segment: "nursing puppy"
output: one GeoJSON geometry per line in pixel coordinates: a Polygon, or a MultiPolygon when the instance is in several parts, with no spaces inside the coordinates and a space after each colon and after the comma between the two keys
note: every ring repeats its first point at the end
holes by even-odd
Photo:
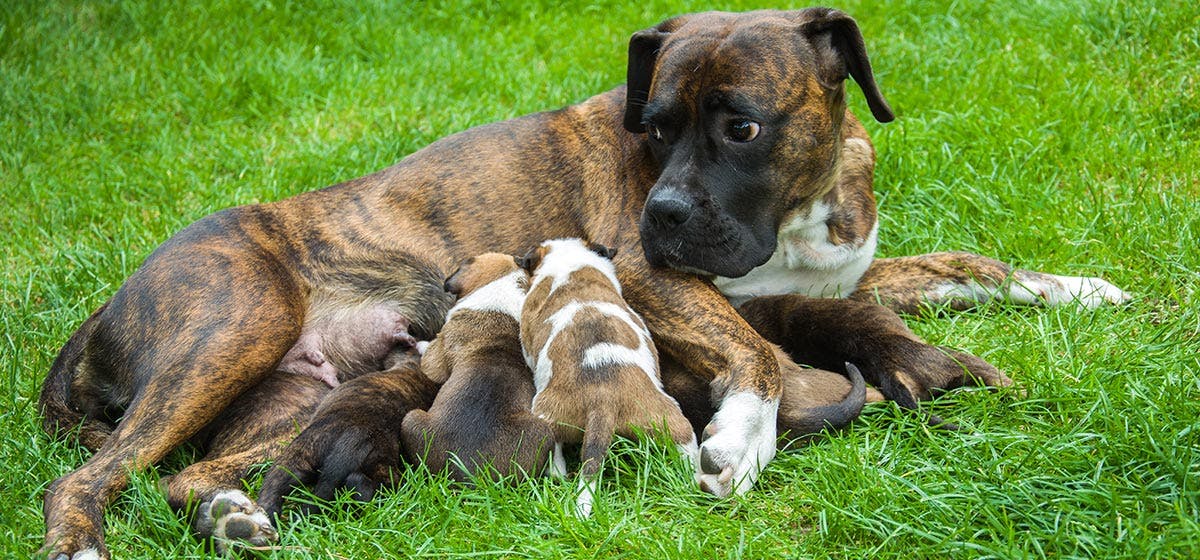
{"type": "Polygon", "coordinates": [[[514,475],[521,477],[540,474],[547,463],[552,435],[549,425],[529,412],[534,395],[533,379],[520,350],[519,322],[529,278],[511,255],[488,253],[471,258],[446,281],[446,289],[460,298],[450,311],[441,333],[426,349],[422,359],[422,371],[436,383],[444,383],[428,411],[414,410],[405,416],[401,429],[405,457],[414,463],[423,460],[432,473],[448,470],[452,478],[462,481],[491,467],[501,476],[514,475]]]}
{"type": "Polygon", "coordinates": [[[564,475],[566,470],[562,450],[563,443],[582,443],[579,491],[576,513],[583,518],[590,515],[601,466],[614,434],[634,438],[636,429],[654,431],[664,427],[683,455],[695,464],[698,449],[695,434],[676,401],[662,390],[658,366],[658,356],[648,330],[640,317],[625,303],[611,258],[616,251],[577,239],[559,239],[545,242],[521,259],[523,268],[531,272],[530,289],[521,313],[521,344],[531,368],[537,393],[533,400],[533,413],[554,424],[554,473],[564,475]]]}

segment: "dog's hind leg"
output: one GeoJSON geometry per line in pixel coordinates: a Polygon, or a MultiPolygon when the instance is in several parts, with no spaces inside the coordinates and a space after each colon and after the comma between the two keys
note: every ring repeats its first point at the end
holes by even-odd
{"type": "Polygon", "coordinates": [[[302,431],[279,455],[271,469],[264,475],[258,501],[272,519],[281,513],[284,498],[299,486],[311,486],[315,495],[322,499],[332,499],[339,488],[350,488],[363,500],[369,500],[380,486],[393,482],[402,463],[401,426],[406,415],[411,411],[428,409],[440,387],[424,375],[415,363],[408,362],[383,371],[369,373],[342,383],[323,399],[302,431]]]}
{"type": "Polygon", "coordinates": [[[935,394],[967,385],[1003,387],[1013,383],[1003,372],[981,359],[970,354],[928,344],[909,329],[901,317],[887,308],[867,302],[798,296],[765,296],[749,300],[738,308],[739,313],[766,339],[777,344],[796,362],[835,372],[847,372],[849,363],[857,367],[866,381],[878,387],[884,396],[907,408],[918,408],[918,401],[929,399],[935,394]]]}
{"type": "Polygon", "coordinates": [[[998,260],[966,252],[946,252],[906,257],[875,259],[864,274],[849,299],[876,302],[903,313],[916,313],[923,305],[948,307],[959,310],[971,308],[988,301],[997,301],[1027,305],[1059,306],[1074,303],[1088,308],[1127,302],[1130,295],[1101,278],[1062,276],[1014,268],[998,260]]]}
{"type": "Polygon", "coordinates": [[[581,518],[588,518],[591,514],[603,464],[615,432],[615,419],[610,412],[594,411],[589,414],[583,437],[581,455],[581,464],[578,474],[578,483],[575,515],[581,518]]]}
{"type": "MultiPolygon", "coordinates": [[[[99,316],[71,390],[101,388],[90,394],[113,396],[109,404],[123,406],[124,414],[104,443],[83,466],[51,483],[43,499],[46,530],[43,552],[51,558],[107,558],[103,540],[103,510],[127,486],[129,474],[157,462],[216,418],[234,399],[268,375],[298,337],[304,314],[299,288],[276,261],[239,244],[238,232],[203,220],[160,247],[122,287],[99,316]]],[[[104,402],[75,403],[104,406],[104,402]]]]}
{"type": "Polygon", "coordinates": [[[285,372],[277,372],[235,400],[225,411],[194,439],[207,453],[202,460],[160,481],[166,491],[169,504],[178,511],[193,511],[192,525],[199,538],[212,538],[217,552],[223,552],[231,543],[239,542],[253,546],[261,546],[275,540],[276,532],[265,512],[245,494],[243,480],[252,468],[271,459],[300,432],[329,388],[318,380],[285,372]]]}

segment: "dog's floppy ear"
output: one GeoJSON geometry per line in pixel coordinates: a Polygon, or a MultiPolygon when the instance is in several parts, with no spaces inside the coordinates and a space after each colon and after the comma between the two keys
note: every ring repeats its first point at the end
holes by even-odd
{"type": "Polygon", "coordinates": [[[641,133],[646,130],[642,120],[643,109],[648,99],[658,52],[667,34],[656,27],[636,32],[629,41],[626,92],[626,104],[623,125],[628,132],[641,133]]]}
{"type": "Polygon", "coordinates": [[[840,11],[827,8],[810,8],[800,12],[801,30],[813,46],[820,60],[819,78],[832,88],[841,83],[848,76],[853,78],[863,92],[873,116],[880,122],[889,122],[896,118],[876,84],[861,33],[854,19],[840,11]]]}

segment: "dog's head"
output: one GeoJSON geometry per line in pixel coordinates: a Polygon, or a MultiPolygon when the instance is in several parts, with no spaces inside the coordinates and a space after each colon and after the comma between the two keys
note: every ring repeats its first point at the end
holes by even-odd
{"type": "Polygon", "coordinates": [[[631,37],[624,125],[629,131],[643,134],[662,171],[647,197],[640,221],[641,241],[649,263],[715,276],[737,277],[766,262],[775,250],[778,229],[786,214],[828,193],[836,179],[845,110],[845,78],[852,77],[862,88],[874,117],[883,123],[894,119],[890,109],[877,88],[858,26],[848,15],[825,7],[796,11],[765,11],[737,14],[712,12],[673,18],[631,37]]]}

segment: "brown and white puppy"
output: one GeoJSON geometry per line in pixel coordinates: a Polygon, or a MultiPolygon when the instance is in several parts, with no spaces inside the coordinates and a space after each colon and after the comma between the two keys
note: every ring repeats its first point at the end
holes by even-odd
{"type": "Polygon", "coordinates": [[[520,314],[528,286],[528,275],[509,254],[487,253],[471,258],[445,282],[448,291],[459,297],[438,337],[426,347],[421,368],[434,382],[443,384],[429,410],[414,410],[404,418],[401,430],[405,456],[414,463],[422,460],[432,473],[447,470],[454,479],[461,481],[492,468],[500,476],[514,475],[520,477],[540,474],[546,465],[553,439],[549,424],[529,412],[535,391],[532,376],[521,351],[519,329],[520,314]]]}
{"type": "Polygon", "coordinates": [[[533,373],[536,395],[533,400],[533,413],[554,425],[554,467],[556,474],[566,474],[562,445],[583,442],[576,513],[582,517],[590,515],[600,471],[613,436],[636,437],[636,430],[655,432],[664,428],[686,458],[695,463],[698,449],[694,432],[675,400],[663,391],[655,346],[642,319],[625,303],[612,262],[613,250],[577,239],[547,240],[523,258],[523,266],[532,273],[529,292],[521,316],[521,344],[533,373]]]}

